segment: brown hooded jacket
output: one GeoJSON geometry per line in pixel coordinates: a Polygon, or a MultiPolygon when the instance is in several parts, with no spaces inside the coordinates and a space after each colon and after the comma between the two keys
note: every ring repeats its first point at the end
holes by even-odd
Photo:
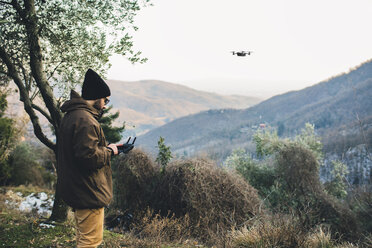
{"type": "Polygon", "coordinates": [[[61,122],[58,138],[58,164],[57,168],[58,176],[57,186],[61,193],[62,199],[70,206],[76,209],[89,209],[100,208],[108,205],[112,199],[112,175],[110,162],[111,152],[107,145],[103,131],[97,120],[99,116],[100,111],[91,106],[75,91],[71,91],[71,99],[62,105],[61,110],[66,113],[61,122]]]}

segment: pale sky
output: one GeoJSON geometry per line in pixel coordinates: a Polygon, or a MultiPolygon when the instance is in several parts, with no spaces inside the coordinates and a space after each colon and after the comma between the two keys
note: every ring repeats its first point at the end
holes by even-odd
{"type": "Polygon", "coordinates": [[[124,58],[117,56],[111,58],[112,67],[106,78],[127,81],[154,79],[185,85],[195,89],[225,94],[238,94],[265,97],[307,87],[343,72],[372,58],[372,0],[221,0],[152,0],[153,6],[144,8],[136,15],[135,24],[140,28],[134,35],[135,49],[140,50],[149,61],[145,64],[131,64],[124,58]],[[237,57],[230,53],[235,50],[252,50],[253,55],[245,57],[237,57]]]}

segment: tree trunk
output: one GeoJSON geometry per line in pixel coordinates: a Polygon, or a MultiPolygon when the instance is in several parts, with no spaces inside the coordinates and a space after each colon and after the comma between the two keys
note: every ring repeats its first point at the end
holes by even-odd
{"type": "MultiPolygon", "coordinates": [[[[15,67],[11,61],[8,55],[3,47],[0,47],[0,58],[7,66],[8,70],[8,74],[13,80],[18,87],[21,101],[24,103],[24,108],[29,116],[34,128],[34,132],[36,136],[41,142],[54,151],[57,162],[57,148],[55,144],[49,140],[47,136],[43,132],[38,117],[34,111],[32,107],[32,102],[31,102],[27,91],[15,67]]],[[[54,203],[51,217],[50,218],[51,221],[57,221],[61,222],[67,220],[67,214],[68,208],[61,198],[60,194],[56,188],[54,203]]],[[[54,125],[55,127],[59,125],[54,125]]]]}
{"type": "Polygon", "coordinates": [[[59,191],[57,187],[56,186],[54,202],[52,211],[52,215],[50,216],[49,221],[63,222],[66,220],[67,220],[68,207],[64,201],[62,199],[59,191]]]}
{"type": "MultiPolygon", "coordinates": [[[[35,6],[34,0],[24,0],[24,12],[19,12],[22,18],[27,32],[30,54],[30,65],[32,74],[40,91],[43,100],[50,114],[50,120],[57,135],[58,133],[58,129],[62,116],[62,115],[57,105],[56,100],[53,94],[53,91],[46,78],[44,70],[42,50],[40,45],[39,34],[38,36],[39,28],[37,22],[35,6]]],[[[52,213],[50,220],[53,221],[64,222],[67,218],[68,207],[61,197],[58,187],[56,187],[55,196],[52,213]]],[[[56,156],[56,162],[57,160],[57,149],[55,145],[52,149],[56,156]]],[[[58,167],[58,161],[56,166],[58,167]]]]}
{"type": "MultiPolygon", "coordinates": [[[[64,202],[62,198],[59,190],[56,183],[55,191],[53,207],[51,217],[50,215],[49,221],[63,222],[67,220],[68,208],[67,204],[64,202]]],[[[58,155],[58,151],[56,148],[54,151],[57,163],[56,165],[58,168],[58,158],[57,153],[58,155]]],[[[57,184],[58,182],[58,173],[57,175],[57,184]]],[[[58,170],[56,167],[56,174],[58,170]]],[[[57,137],[57,141],[58,143],[58,139],[57,137]]],[[[57,146],[58,148],[58,144],[57,142],[57,146]]]]}
{"type": "MultiPolygon", "coordinates": [[[[57,186],[58,182],[58,148],[53,150],[56,158],[57,164],[56,162],[57,169],[56,167],[57,178],[57,182],[55,190],[55,194],[52,212],[51,217],[50,215],[49,221],[63,222],[67,220],[68,208],[67,204],[64,202],[62,198],[59,190],[57,186]]],[[[58,147],[58,135],[56,140],[57,146],[58,147]]]]}

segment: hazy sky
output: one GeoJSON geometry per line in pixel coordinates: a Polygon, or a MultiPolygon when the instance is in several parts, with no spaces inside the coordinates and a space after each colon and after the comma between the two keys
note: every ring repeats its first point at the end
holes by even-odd
{"type": "Polygon", "coordinates": [[[111,60],[112,66],[108,74],[108,78],[129,81],[148,79],[162,80],[185,85],[197,89],[226,94],[262,95],[266,96],[304,88],[343,72],[372,58],[372,0],[217,0],[152,0],[153,6],[142,9],[134,21],[139,28],[134,37],[135,49],[142,50],[143,56],[149,58],[148,63],[132,65],[125,59],[115,55],[111,60]],[[253,50],[253,55],[245,57],[238,57],[231,54],[232,50],[253,50]]]}

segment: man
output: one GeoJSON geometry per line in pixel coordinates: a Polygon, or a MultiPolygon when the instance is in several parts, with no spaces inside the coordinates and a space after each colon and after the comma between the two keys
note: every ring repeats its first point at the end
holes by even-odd
{"type": "Polygon", "coordinates": [[[107,145],[103,131],[98,121],[104,110],[111,94],[109,87],[101,77],[90,68],[86,73],[82,89],[82,96],[72,90],[71,93],[71,99],[67,101],[62,105],[61,110],[66,113],[61,122],[58,138],[58,179],[57,186],[64,201],[73,208],[76,222],[77,232],[77,247],[97,247],[102,241],[103,235],[104,207],[108,205],[112,199],[112,175],[110,162],[111,156],[118,154],[117,146],[114,144],[107,145]]]}

